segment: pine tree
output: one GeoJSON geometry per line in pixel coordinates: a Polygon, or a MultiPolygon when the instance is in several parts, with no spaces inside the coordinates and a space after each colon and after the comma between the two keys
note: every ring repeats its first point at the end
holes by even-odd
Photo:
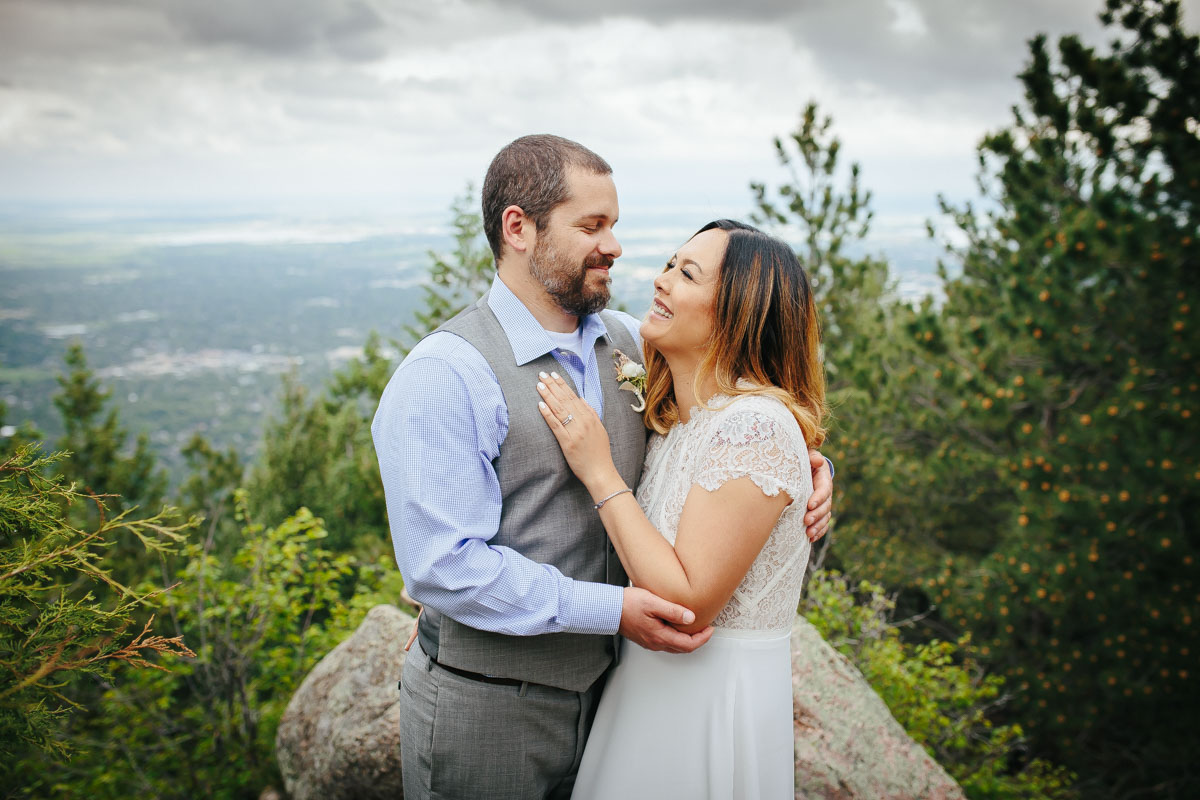
{"type": "Polygon", "coordinates": [[[137,436],[131,453],[126,454],[128,434],[120,424],[117,408],[107,409],[112,391],[103,389],[88,366],[82,345],[77,342],[70,345],[64,357],[67,373],[57,378],[61,390],[52,398],[63,420],[65,433],[58,443],[59,448],[72,454],[72,458],[62,465],[67,478],[77,482],[82,490],[109,497],[108,502],[117,509],[138,506],[150,509],[160,507],[166,490],[166,473],[158,467],[147,437],[143,434],[137,436]]]}
{"type": "Polygon", "coordinates": [[[469,182],[463,193],[453,200],[451,208],[455,247],[450,256],[446,257],[432,250],[428,253],[431,263],[428,281],[423,288],[425,295],[425,308],[415,313],[416,323],[405,328],[408,334],[416,341],[452,317],[467,304],[489,288],[495,274],[492,254],[484,238],[482,216],[475,206],[474,188],[469,182]]]}
{"type": "MultiPolygon", "coordinates": [[[[913,320],[929,313],[931,306],[912,310],[896,295],[885,260],[849,252],[862,249],[871,222],[870,193],[861,188],[857,164],[843,174],[838,168],[840,146],[831,122],[810,102],[788,140],[775,139],[776,153],[788,176],[770,197],[764,184],[754,183],[758,222],[777,227],[804,242],[797,255],[808,270],[822,318],[825,362],[834,414],[829,439],[822,447],[838,464],[835,526],[826,541],[829,562],[860,578],[887,579],[893,588],[911,587],[899,600],[914,603],[913,580],[940,568],[950,550],[929,532],[976,524],[989,514],[975,503],[980,474],[951,465],[937,453],[947,447],[934,400],[934,382],[923,369],[926,354],[909,333],[913,320]],[[942,498],[959,491],[962,500],[948,504],[942,498]]],[[[832,643],[852,658],[909,733],[925,745],[973,797],[1070,797],[1066,772],[1025,753],[1026,741],[1019,723],[993,724],[1008,699],[1004,678],[985,674],[977,653],[960,631],[942,625],[943,640],[928,640],[930,631],[910,629],[907,641],[889,620],[897,605],[880,586],[864,581],[857,587],[818,566],[812,570],[802,610],[832,643]]],[[[984,462],[980,467],[986,476],[995,466],[984,462]]]]}
{"type": "Polygon", "coordinates": [[[315,394],[292,379],[285,380],[279,416],[268,425],[261,453],[247,483],[252,506],[262,518],[276,524],[301,507],[307,507],[326,524],[329,532],[328,548],[338,552],[356,549],[364,556],[386,552],[388,542],[386,509],[369,424],[382,387],[376,379],[355,383],[350,376],[356,373],[362,378],[390,369],[390,359],[370,341],[362,358],[334,377],[325,394],[315,394]]]}
{"type": "Polygon", "coordinates": [[[910,331],[914,319],[934,315],[931,300],[915,311],[899,300],[885,260],[861,252],[872,222],[871,194],[861,187],[859,166],[840,167],[841,143],[832,132],[832,121],[809,102],[794,133],[774,142],[777,156],[788,177],[770,196],[764,184],[753,183],[758,221],[779,227],[784,235],[797,235],[804,244],[798,255],[811,277],[823,327],[823,351],[833,418],[829,440],[822,448],[852,480],[835,481],[837,520],[824,546],[834,543],[830,561],[861,577],[901,587],[939,568],[954,546],[984,553],[995,539],[946,537],[945,530],[986,529],[995,501],[994,464],[987,458],[968,465],[962,458],[951,464],[944,456],[955,451],[953,426],[948,423],[928,359],[910,331]]]}
{"type": "Polygon", "coordinates": [[[1200,412],[1199,339],[1192,315],[1200,277],[1195,238],[1200,227],[1200,39],[1181,28],[1179,3],[1172,0],[1110,0],[1101,19],[1114,36],[1106,53],[1066,36],[1052,53],[1044,36],[1030,42],[1031,61],[1021,75],[1026,97],[1010,127],[986,138],[980,149],[983,207],[944,208],[966,242],[953,253],[962,263],[962,275],[946,282],[946,304],[913,319],[912,332],[937,372],[942,396],[960,398],[961,409],[951,427],[967,442],[949,462],[956,469],[991,460],[1009,499],[997,505],[1005,518],[995,548],[983,559],[960,552],[925,582],[947,620],[974,632],[982,651],[1023,689],[1018,713],[1032,724],[1040,749],[1090,777],[1089,792],[1121,797],[1154,790],[1159,796],[1190,797],[1200,792],[1200,773],[1190,755],[1191,721],[1200,704],[1194,673],[1200,594],[1192,552],[1200,545],[1196,414],[1200,412]]]}
{"type": "Polygon", "coordinates": [[[204,550],[223,552],[233,545],[237,530],[232,507],[234,494],[242,484],[245,472],[241,459],[232,446],[223,452],[214,449],[209,441],[197,432],[182,450],[189,473],[179,491],[179,505],[187,513],[197,514],[204,518],[203,531],[204,550]]]}
{"type": "MultiPolygon", "coordinates": [[[[10,435],[5,436],[0,433],[0,458],[7,458],[15,454],[25,445],[32,444],[43,440],[43,434],[28,421],[23,421],[20,426],[12,425],[10,435]]],[[[7,404],[0,399],[0,429],[10,427],[7,422],[9,410],[7,404]]]]}

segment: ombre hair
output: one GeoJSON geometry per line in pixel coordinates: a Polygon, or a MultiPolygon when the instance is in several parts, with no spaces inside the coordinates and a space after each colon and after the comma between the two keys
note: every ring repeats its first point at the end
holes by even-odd
{"type": "MultiPolygon", "coordinates": [[[[707,223],[692,236],[715,228],[727,232],[728,239],[719,271],[713,310],[712,333],[695,377],[697,387],[709,374],[715,377],[719,394],[731,397],[743,395],[767,395],[781,400],[794,415],[809,447],[818,447],[825,439],[827,413],[824,372],[820,354],[820,326],[809,280],[796,255],[786,243],[744,223],[723,219],[707,223]]],[[[643,343],[647,379],[645,425],[663,435],[680,419],[671,373],[662,354],[648,341],[643,343]]]]}

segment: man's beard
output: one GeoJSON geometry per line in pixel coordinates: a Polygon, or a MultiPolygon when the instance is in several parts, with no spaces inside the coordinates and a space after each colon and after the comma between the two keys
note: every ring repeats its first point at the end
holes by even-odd
{"type": "Polygon", "coordinates": [[[543,286],[549,294],[566,313],[580,317],[603,310],[611,297],[607,280],[598,288],[589,291],[586,287],[588,268],[602,266],[612,267],[614,259],[610,257],[594,254],[586,258],[581,266],[575,267],[557,251],[547,235],[540,235],[529,260],[530,272],[543,286]]]}

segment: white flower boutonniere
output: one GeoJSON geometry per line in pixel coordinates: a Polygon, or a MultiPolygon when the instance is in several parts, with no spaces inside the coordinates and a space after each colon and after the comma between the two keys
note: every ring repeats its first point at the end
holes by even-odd
{"type": "Polygon", "coordinates": [[[634,411],[640,412],[645,409],[644,393],[647,387],[647,374],[645,368],[642,364],[635,362],[618,349],[613,351],[613,359],[619,388],[634,393],[637,398],[637,403],[630,405],[634,411]]]}

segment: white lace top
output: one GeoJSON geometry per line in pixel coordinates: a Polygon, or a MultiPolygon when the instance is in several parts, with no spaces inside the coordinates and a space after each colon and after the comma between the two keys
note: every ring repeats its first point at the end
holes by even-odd
{"type": "Polygon", "coordinates": [[[674,545],[685,500],[694,484],[712,492],[730,480],[747,476],[770,497],[783,490],[792,498],[753,564],[727,604],[712,623],[718,627],[757,630],[790,630],[795,616],[810,549],[803,517],[813,487],[806,444],[799,426],[790,411],[776,398],[745,394],[734,399],[719,395],[708,402],[711,410],[694,408],[687,423],[678,423],[665,435],[651,436],[637,498],[651,523],[674,545]]]}

